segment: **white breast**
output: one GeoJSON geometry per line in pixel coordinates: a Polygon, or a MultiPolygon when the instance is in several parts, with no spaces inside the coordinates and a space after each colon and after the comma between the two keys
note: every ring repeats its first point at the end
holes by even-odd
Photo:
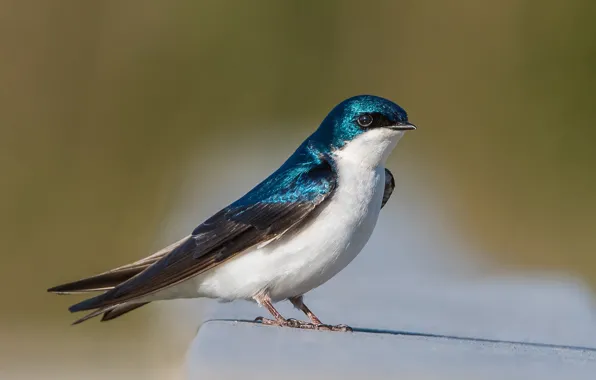
{"type": "MultiPolygon", "coordinates": [[[[362,249],[372,233],[379,215],[384,189],[384,165],[386,158],[401,136],[399,132],[391,131],[394,135],[373,136],[359,137],[334,154],[338,175],[338,183],[331,200],[327,202],[319,215],[299,231],[261,247],[254,248],[223,264],[190,280],[155,294],[154,299],[194,297],[208,297],[228,300],[241,299],[250,299],[259,292],[267,292],[274,302],[303,294],[323,284],[348,265],[362,249]],[[375,149],[371,149],[370,143],[376,143],[375,149]],[[365,149],[369,155],[362,154],[365,149]]],[[[366,136],[374,132],[368,132],[360,136],[366,136]]]]}

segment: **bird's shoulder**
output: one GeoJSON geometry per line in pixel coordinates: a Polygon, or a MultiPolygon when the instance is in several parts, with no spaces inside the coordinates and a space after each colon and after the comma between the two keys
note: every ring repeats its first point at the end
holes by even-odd
{"type": "Polygon", "coordinates": [[[239,199],[227,206],[198,226],[192,231],[192,236],[197,236],[217,230],[221,232],[223,225],[231,222],[263,228],[268,228],[273,220],[284,220],[290,222],[293,216],[301,215],[312,209],[330,197],[335,190],[337,179],[335,164],[329,155],[323,153],[312,144],[307,141],[300,146],[286,161],[281,167],[239,199]],[[280,218],[280,214],[285,214],[287,218],[280,218]]]}
{"type": "Polygon", "coordinates": [[[330,155],[325,153],[313,143],[306,140],[286,161],[282,166],[238,200],[229,206],[233,207],[247,205],[263,202],[269,203],[280,202],[298,202],[315,200],[332,191],[336,180],[336,170],[334,162],[330,155]]]}

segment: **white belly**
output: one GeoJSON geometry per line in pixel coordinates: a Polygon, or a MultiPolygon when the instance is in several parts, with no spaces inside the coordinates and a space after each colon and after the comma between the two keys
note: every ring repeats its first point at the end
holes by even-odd
{"type": "Polygon", "coordinates": [[[342,148],[333,152],[338,175],[338,183],[332,197],[323,207],[321,213],[298,231],[290,233],[262,247],[257,247],[240,254],[229,261],[184,282],[158,292],[141,301],[178,298],[211,297],[225,300],[250,299],[257,294],[264,292],[275,302],[289,297],[301,295],[323,284],[344,268],[357,256],[368,240],[376,224],[381,206],[385,180],[384,163],[404,132],[383,128],[377,128],[360,135],[342,148]]]}
{"type": "Polygon", "coordinates": [[[326,282],[349,264],[358,254],[371,236],[379,215],[384,188],[384,167],[370,168],[351,163],[342,164],[338,162],[339,181],[334,194],[319,215],[300,230],[260,248],[254,248],[215,268],[182,283],[152,295],[151,299],[163,299],[205,297],[227,300],[242,299],[250,299],[258,293],[266,292],[274,302],[294,296],[299,296],[326,282]]]}

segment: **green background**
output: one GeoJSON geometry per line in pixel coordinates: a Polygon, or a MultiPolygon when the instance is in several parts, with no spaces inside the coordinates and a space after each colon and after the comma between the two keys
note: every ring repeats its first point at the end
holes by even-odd
{"type": "MultiPolygon", "coordinates": [[[[354,94],[370,93],[390,98],[403,106],[419,129],[406,137],[388,165],[412,167],[413,176],[398,181],[416,181],[432,197],[445,221],[499,271],[514,269],[556,271],[576,276],[596,288],[596,177],[595,170],[596,1],[556,1],[405,0],[401,1],[42,1],[0,0],[0,241],[0,293],[3,302],[0,329],[0,368],[22,368],[23,374],[57,370],[69,359],[73,371],[105,367],[130,371],[144,378],[162,378],[176,369],[191,335],[172,334],[150,307],[109,326],[94,322],[72,329],[66,307],[76,299],[46,295],[45,288],[110,268],[144,256],[186,233],[210,214],[171,227],[186,202],[207,202],[210,212],[225,204],[209,204],[209,195],[217,192],[223,163],[263,167],[261,174],[276,166],[315,127],[333,105],[354,94]],[[191,189],[189,179],[200,183],[191,189]]],[[[234,183],[240,194],[257,181],[249,176],[234,183]]]]}

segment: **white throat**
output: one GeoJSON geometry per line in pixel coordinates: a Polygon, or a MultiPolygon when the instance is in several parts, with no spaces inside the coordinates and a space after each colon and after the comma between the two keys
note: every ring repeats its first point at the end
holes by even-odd
{"type": "Polygon", "coordinates": [[[384,167],[387,159],[399,140],[400,140],[404,133],[403,131],[392,130],[387,128],[375,128],[377,129],[367,131],[361,134],[349,142],[343,147],[335,151],[334,155],[344,161],[351,161],[354,163],[371,168],[380,167],[384,167]]]}

